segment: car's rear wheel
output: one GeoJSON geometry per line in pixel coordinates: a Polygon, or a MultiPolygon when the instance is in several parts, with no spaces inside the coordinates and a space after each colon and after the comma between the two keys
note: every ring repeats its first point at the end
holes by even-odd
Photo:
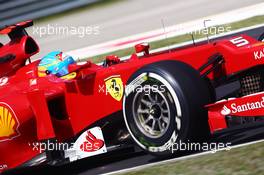
{"type": "Polygon", "coordinates": [[[264,42],[264,33],[262,33],[258,39],[258,41],[260,41],[264,42]]]}
{"type": "Polygon", "coordinates": [[[204,105],[209,103],[210,99],[210,92],[207,82],[200,78],[199,73],[190,66],[182,62],[170,61],[164,61],[152,64],[145,67],[136,72],[128,81],[123,102],[123,112],[126,125],[134,141],[143,149],[151,153],[162,155],[168,155],[170,152],[170,148],[176,143],[194,141],[198,141],[208,135],[209,130],[206,111],[204,105]]]}

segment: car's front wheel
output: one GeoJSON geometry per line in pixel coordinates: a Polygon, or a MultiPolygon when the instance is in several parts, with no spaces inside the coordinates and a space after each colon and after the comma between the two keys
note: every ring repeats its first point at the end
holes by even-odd
{"type": "Polygon", "coordinates": [[[175,143],[186,142],[192,140],[199,140],[203,137],[208,134],[208,129],[207,114],[204,105],[209,103],[210,99],[210,92],[206,81],[200,78],[199,73],[190,66],[182,62],[170,61],[164,61],[152,64],[145,67],[136,72],[130,79],[127,85],[123,102],[123,112],[126,125],[134,141],[143,149],[151,153],[162,155],[167,155],[170,153],[170,149],[175,143]]]}

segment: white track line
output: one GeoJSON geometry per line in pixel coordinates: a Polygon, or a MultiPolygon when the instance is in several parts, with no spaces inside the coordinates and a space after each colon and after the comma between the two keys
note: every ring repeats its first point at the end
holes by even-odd
{"type": "Polygon", "coordinates": [[[254,5],[234,10],[216,15],[206,17],[202,18],[192,21],[172,26],[166,28],[164,33],[164,29],[159,29],[152,31],[131,36],[111,41],[96,45],[90,46],[75,50],[67,52],[69,54],[74,55],[79,58],[90,57],[101,54],[115,51],[127,48],[132,47],[136,44],[143,42],[150,42],[177,36],[188,33],[194,31],[200,30],[204,28],[204,23],[203,25],[204,20],[211,20],[207,23],[207,27],[225,24],[234,22],[238,21],[252,17],[264,14],[264,3],[260,3],[255,5],[254,5]]]}
{"type": "MultiPolygon", "coordinates": [[[[133,171],[137,171],[141,170],[155,166],[163,165],[171,163],[174,163],[178,161],[194,158],[199,157],[205,155],[212,154],[216,154],[209,151],[205,152],[195,154],[182,157],[166,160],[158,162],[152,163],[147,164],[130,168],[124,169],[103,174],[106,175],[111,175],[115,174],[128,173],[133,171]]],[[[233,146],[231,146],[231,150],[228,151],[231,151],[233,149],[242,147],[252,145],[258,143],[264,142],[264,139],[256,141],[255,141],[242,144],[233,146]]],[[[216,153],[220,151],[227,151],[224,149],[220,149],[219,151],[218,149],[216,153]]]]}

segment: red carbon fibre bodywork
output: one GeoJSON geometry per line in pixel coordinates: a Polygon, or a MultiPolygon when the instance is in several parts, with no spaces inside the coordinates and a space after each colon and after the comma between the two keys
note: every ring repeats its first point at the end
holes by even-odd
{"type": "MultiPolygon", "coordinates": [[[[38,77],[37,68],[39,61],[14,69],[12,67],[12,62],[7,64],[0,64],[1,68],[0,75],[5,76],[5,82],[0,85],[0,102],[9,105],[18,121],[18,128],[19,136],[6,140],[0,139],[0,164],[5,164],[9,168],[13,168],[18,166],[31,159],[40,153],[32,148],[32,144],[44,140],[55,138],[62,141],[75,136],[96,122],[118,111],[122,110],[122,100],[116,100],[108,93],[102,91],[105,87],[105,80],[110,77],[116,75],[120,76],[124,86],[132,74],[142,67],[155,62],[166,60],[178,60],[186,63],[197,69],[207,62],[209,57],[216,53],[221,53],[225,61],[220,72],[214,72],[209,74],[209,78],[213,79],[219,76],[231,75],[264,63],[264,59],[256,59],[253,52],[263,50],[264,44],[246,35],[240,36],[249,43],[239,47],[228,39],[213,43],[172,50],[153,54],[143,57],[139,57],[134,53],[129,60],[107,67],[105,67],[90,63],[84,68],[77,69],[78,75],[76,79],[69,81],[63,81],[59,78],[54,76],[38,77]],[[65,115],[63,119],[59,120],[53,117],[48,106],[55,100],[59,100],[61,105],[58,109],[65,115]],[[3,74],[11,70],[12,73],[7,75],[3,74]]],[[[235,100],[230,100],[225,102],[215,104],[208,106],[209,112],[209,122],[212,132],[228,127],[221,112],[224,105],[230,108],[231,103],[235,100]]],[[[0,48],[0,56],[10,53],[17,55],[14,61],[21,60],[24,62],[29,57],[22,48],[28,36],[25,36],[14,43],[10,43],[0,48]]],[[[247,100],[252,101],[258,100],[262,97],[262,93],[254,96],[242,98],[234,101],[238,104],[242,103],[247,100]]],[[[259,109],[254,115],[263,113],[263,109],[259,109]]],[[[241,112],[240,115],[248,115],[248,112],[241,112]]]]}
{"type": "Polygon", "coordinates": [[[234,117],[259,117],[263,116],[264,112],[264,92],[258,93],[246,96],[239,98],[231,98],[227,100],[223,100],[211,105],[208,105],[209,123],[211,132],[213,133],[220,130],[228,128],[227,127],[225,116],[230,115],[234,117]]]}

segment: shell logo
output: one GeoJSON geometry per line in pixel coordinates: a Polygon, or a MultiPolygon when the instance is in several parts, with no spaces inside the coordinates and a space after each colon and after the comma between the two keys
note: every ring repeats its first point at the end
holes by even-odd
{"type": "Polygon", "coordinates": [[[18,132],[19,123],[16,116],[14,112],[9,105],[8,105],[4,103],[0,103],[0,142],[7,141],[7,140],[11,140],[16,137],[20,135],[19,130],[18,132]]]}

